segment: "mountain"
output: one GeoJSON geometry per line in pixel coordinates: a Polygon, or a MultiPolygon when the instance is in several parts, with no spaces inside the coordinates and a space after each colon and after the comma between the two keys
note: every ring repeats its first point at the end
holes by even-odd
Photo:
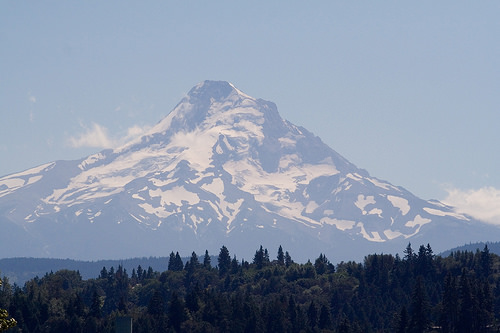
{"type": "Polygon", "coordinates": [[[260,243],[274,253],[280,244],[297,260],[313,259],[323,252],[332,260],[358,259],[370,252],[399,252],[410,242],[417,245],[429,243],[438,251],[469,242],[493,240],[500,235],[500,229],[480,223],[467,216],[455,213],[452,208],[436,201],[421,200],[403,188],[371,176],[348,161],[307,130],[281,118],[274,103],[250,97],[228,82],[205,81],[195,86],[179,104],[144,136],[114,150],[105,150],[77,161],[56,161],[0,178],[0,257],[53,257],[91,260],[145,256],[164,256],[174,250],[188,256],[193,250],[201,255],[206,249],[216,255],[223,244],[240,258],[251,260],[260,243]]]}

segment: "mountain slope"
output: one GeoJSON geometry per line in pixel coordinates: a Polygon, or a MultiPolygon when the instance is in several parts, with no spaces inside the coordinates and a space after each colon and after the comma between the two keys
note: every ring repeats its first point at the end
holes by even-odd
{"type": "Polygon", "coordinates": [[[250,97],[227,82],[206,81],[194,87],[176,107],[144,136],[117,149],[106,150],[78,161],[57,161],[19,173],[0,178],[0,213],[2,228],[7,231],[0,236],[0,250],[3,256],[43,256],[84,259],[119,258],[168,254],[173,249],[186,255],[195,250],[200,253],[206,249],[215,254],[223,243],[238,256],[250,259],[259,243],[273,249],[281,245],[302,260],[316,256],[321,252],[328,253],[331,258],[356,259],[368,252],[399,251],[410,241],[416,243],[430,242],[435,247],[444,249],[471,241],[490,240],[499,235],[499,229],[476,222],[437,202],[421,200],[402,188],[372,177],[345,159],[304,128],[296,126],[281,118],[274,103],[250,97]]]}

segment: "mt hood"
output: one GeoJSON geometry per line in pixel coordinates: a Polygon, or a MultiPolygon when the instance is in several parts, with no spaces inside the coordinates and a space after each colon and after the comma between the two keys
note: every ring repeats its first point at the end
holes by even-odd
{"type": "Polygon", "coordinates": [[[498,239],[500,229],[477,222],[438,202],[419,199],[403,188],[373,177],[338,154],[310,132],[281,118],[274,103],[248,96],[227,82],[206,81],[195,86],[179,104],[144,136],[114,150],[105,150],[78,161],[57,161],[0,178],[0,257],[28,256],[85,259],[120,258],[144,256],[165,256],[173,250],[187,256],[192,252],[217,254],[222,244],[240,258],[251,260],[254,252],[261,244],[273,254],[281,244],[296,260],[314,259],[322,252],[332,260],[358,259],[371,252],[400,252],[410,242],[417,245],[430,243],[436,252],[469,242],[498,239]]]}

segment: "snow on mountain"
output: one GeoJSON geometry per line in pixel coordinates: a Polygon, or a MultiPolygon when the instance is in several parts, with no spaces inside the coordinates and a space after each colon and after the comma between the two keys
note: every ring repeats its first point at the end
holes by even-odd
{"type": "Polygon", "coordinates": [[[490,240],[499,235],[500,229],[479,223],[438,202],[419,199],[404,189],[373,177],[341,156],[308,131],[281,118],[274,103],[248,96],[228,82],[205,81],[195,86],[177,106],[145,135],[114,150],[106,150],[77,161],[58,161],[0,178],[0,222],[4,231],[0,236],[0,252],[3,256],[68,257],[82,259],[119,258],[168,254],[173,250],[189,255],[193,250],[201,253],[207,249],[215,255],[223,244],[239,256],[249,260],[261,244],[273,252],[280,244],[299,260],[313,259],[323,252],[331,259],[358,259],[369,252],[400,252],[408,242],[420,244],[430,242],[435,249],[444,249],[471,241],[490,240]]]}

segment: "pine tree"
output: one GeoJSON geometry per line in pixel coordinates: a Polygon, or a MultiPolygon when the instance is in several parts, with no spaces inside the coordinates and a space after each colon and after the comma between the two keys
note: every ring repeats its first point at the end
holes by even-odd
{"type": "Polygon", "coordinates": [[[285,254],[285,266],[288,268],[293,262],[293,261],[288,251],[286,251],[285,254]]]}
{"type": "Polygon", "coordinates": [[[411,332],[420,333],[424,332],[428,328],[429,324],[429,303],[422,277],[420,275],[417,279],[412,295],[411,306],[411,315],[410,326],[411,332]]]}
{"type": "Polygon", "coordinates": [[[94,318],[98,319],[102,317],[101,307],[102,307],[100,296],[98,295],[97,291],[94,291],[92,295],[91,304],[91,306],[89,312],[89,316],[94,318]]]}
{"type": "Polygon", "coordinates": [[[319,321],[318,325],[320,329],[330,329],[332,325],[331,319],[330,312],[327,306],[323,305],[322,305],[320,310],[319,321]]]}
{"type": "Polygon", "coordinates": [[[480,275],[483,277],[488,278],[491,272],[492,260],[488,246],[485,243],[485,246],[483,250],[480,254],[480,275]]]}
{"type": "Polygon", "coordinates": [[[162,295],[160,291],[156,290],[155,290],[152,297],[151,298],[148,305],[148,313],[154,316],[158,317],[164,313],[164,300],[162,295]]]}
{"type": "Polygon", "coordinates": [[[278,249],[278,253],[277,258],[278,264],[282,266],[285,265],[285,258],[281,244],[278,249]]]}
{"type": "Polygon", "coordinates": [[[184,265],[180,256],[178,252],[177,251],[175,255],[173,251],[172,251],[169,257],[168,270],[173,271],[182,271],[184,267],[184,265]]]}
{"type": "Polygon", "coordinates": [[[173,292],[168,308],[168,315],[169,323],[172,325],[176,332],[181,332],[181,325],[185,320],[185,309],[184,304],[177,294],[177,292],[173,292]]]}
{"type": "Polygon", "coordinates": [[[307,315],[309,327],[312,329],[316,327],[317,326],[318,318],[318,314],[316,304],[315,306],[314,301],[311,301],[307,311],[307,315]]]}
{"type": "Polygon", "coordinates": [[[458,291],[456,285],[456,281],[454,277],[449,272],[445,278],[444,287],[444,291],[443,293],[440,320],[443,332],[447,333],[456,332],[457,327],[458,327],[459,309],[458,291]]]}
{"type": "MultiPolygon", "coordinates": [[[[9,318],[9,315],[6,309],[0,309],[0,332],[7,330],[16,326],[17,324],[16,320],[13,318],[9,318]]],[[[0,288],[2,285],[2,281],[0,278],[0,288]]]]}
{"type": "Polygon", "coordinates": [[[169,271],[173,271],[175,267],[175,255],[173,251],[172,251],[169,256],[168,269],[169,271]]]}
{"type": "Polygon", "coordinates": [[[208,250],[206,250],[205,253],[203,263],[204,268],[209,269],[211,268],[211,260],[210,256],[208,252],[208,250]]]}
{"type": "Polygon", "coordinates": [[[264,251],[262,244],[259,249],[260,250],[257,250],[254,256],[253,263],[256,267],[258,269],[262,269],[262,266],[263,268],[265,262],[264,251]]]}
{"type": "Polygon", "coordinates": [[[224,246],[221,247],[218,258],[218,262],[219,274],[222,275],[226,274],[229,270],[231,265],[231,260],[230,255],[228,249],[224,246]]]}
{"type": "Polygon", "coordinates": [[[476,317],[477,313],[475,313],[476,308],[475,303],[473,287],[465,269],[463,269],[462,274],[459,281],[460,289],[460,299],[459,322],[459,332],[470,333],[475,332],[476,326],[476,317]]]}
{"type": "Polygon", "coordinates": [[[397,329],[396,333],[405,333],[407,332],[408,322],[408,315],[407,310],[405,306],[403,306],[400,313],[398,318],[397,329]]]}
{"type": "Polygon", "coordinates": [[[193,251],[191,257],[189,261],[190,265],[192,268],[197,267],[199,266],[199,262],[198,257],[196,253],[196,252],[193,251]]]}
{"type": "Polygon", "coordinates": [[[316,270],[316,273],[320,275],[323,274],[329,270],[333,269],[333,265],[331,265],[329,261],[326,256],[327,255],[320,254],[320,255],[315,261],[314,266],[316,270]]]}

